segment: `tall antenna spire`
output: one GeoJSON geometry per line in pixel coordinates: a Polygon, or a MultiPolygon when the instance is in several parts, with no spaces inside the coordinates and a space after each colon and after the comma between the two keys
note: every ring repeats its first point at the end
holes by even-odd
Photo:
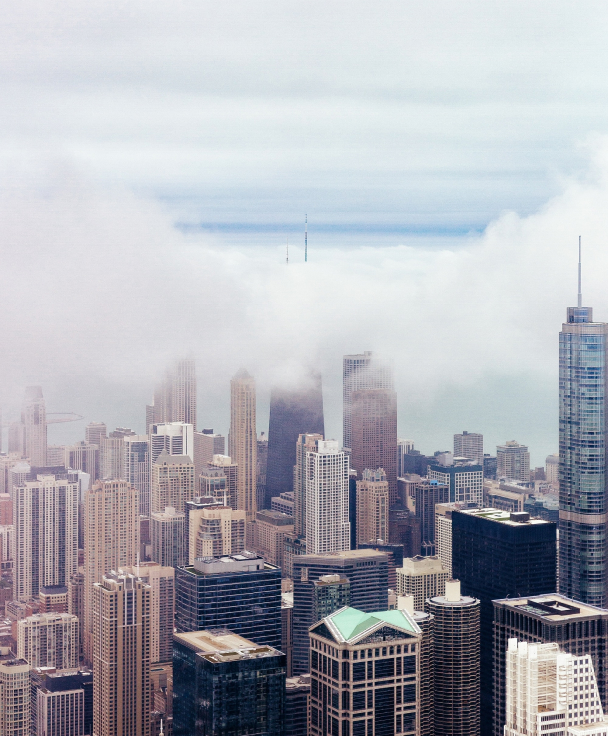
{"type": "Polygon", "coordinates": [[[581,273],[581,237],[579,234],[579,248],[578,271],[578,308],[582,307],[582,296],[581,273]]]}
{"type": "Polygon", "coordinates": [[[305,216],[305,262],[307,262],[307,213],[305,216]]]}
{"type": "Polygon", "coordinates": [[[288,238],[287,236],[286,254],[286,263],[288,266],[289,260],[289,247],[288,238]]]}

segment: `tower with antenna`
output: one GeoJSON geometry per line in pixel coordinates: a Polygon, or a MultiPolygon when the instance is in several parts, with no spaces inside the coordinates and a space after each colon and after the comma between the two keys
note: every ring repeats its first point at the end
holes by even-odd
{"type": "Polygon", "coordinates": [[[305,262],[307,262],[307,213],[305,216],[305,262]]]}

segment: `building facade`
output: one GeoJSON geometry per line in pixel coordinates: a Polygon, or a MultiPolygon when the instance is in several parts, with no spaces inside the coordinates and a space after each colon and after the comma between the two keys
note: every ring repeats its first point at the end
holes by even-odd
{"type": "Polygon", "coordinates": [[[194,508],[196,501],[190,502],[191,507],[188,511],[189,531],[188,529],[189,546],[188,553],[189,557],[188,564],[192,565],[197,558],[219,557],[238,554],[244,551],[245,547],[246,525],[246,512],[215,504],[211,505],[198,504],[199,508],[194,508]]]}
{"type": "Polygon", "coordinates": [[[426,476],[450,487],[450,502],[483,505],[483,469],[481,465],[467,465],[442,466],[438,465],[429,465],[426,476]]]}
{"type": "Polygon", "coordinates": [[[32,466],[41,468],[47,466],[47,429],[45,400],[40,386],[28,386],[25,391],[21,418],[24,439],[23,450],[24,456],[28,458],[32,466]]]}
{"type": "Polygon", "coordinates": [[[403,566],[397,569],[397,594],[404,596],[414,596],[414,611],[425,611],[426,599],[444,595],[446,582],[451,576],[438,556],[424,557],[419,555],[413,558],[407,558],[403,560],[403,566]]]}
{"type": "Polygon", "coordinates": [[[381,540],[388,543],[389,531],[389,487],[385,472],[381,469],[371,470],[365,469],[362,475],[362,479],[356,482],[356,513],[357,517],[356,526],[357,544],[365,544],[381,540]]]}
{"type": "Polygon", "coordinates": [[[479,433],[471,433],[464,430],[462,433],[454,435],[453,453],[455,457],[466,458],[476,465],[482,465],[484,456],[483,447],[483,435],[479,433]]]}
{"type": "Polygon", "coordinates": [[[139,491],[140,507],[139,513],[146,516],[150,515],[150,473],[149,440],[148,435],[130,435],[123,438],[123,462],[124,478],[128,483],[139,491]]]}
{"type": "Polygon", "coordinates": [[[297,538],[305,539],[306,535],[306,507],[307,471],[307,454],[310,452],[315,452],[317,448],[317,441],[323,441],[324,437],[323,434],[308,433],[310,434],[299,434],[296,447],[296,458],[293,473],[294,483],[293,487],[294,495],[294,530],[297,538]]]}
{"type": "Polygon", "coordinates": [[[167,507],[163,512],[152,513],[150,517],[150,529],[152,553],[152,559],[161,566],[176,567],[186,564],[185,533],[185,514],[171,507],[167,507]]]}
{"type": "Polygon", "coordinates": [[[240,370],[231,381],[231,414],[229,444],[229,455],[238,467],[237,509],[246,511],[248,521],[253,521],[257,508],[257,440],[256,417],[256,391],[255,380],[244,370],[240,370]]]}
{"type": "Polygon", "coordinates": [[[186,502],[191,500],[197,495],[195,491],[194,465],[189,455],[170,455],[163,452],[156,460],[152,467],[150,513],[163,512],[167,507],[171,507],[180,512],[184,512],[186,502]]]}
{"type": "Polygon", "coordinates": [[[78,667],[80,650],[79,621],[76,616],[68,613],[40,613],[28,617],[17,622],[17,656],[26,661],[32,668],[43,667],[52,667],[60,670],[78,667]]]}
{"type": "Polygon", "coordinates": [[[528,447],[520,444],[514,440],[506,442],[504,446],[497,446],[497,477],[526,483],[530,481],[530,458],[528,447]]]}

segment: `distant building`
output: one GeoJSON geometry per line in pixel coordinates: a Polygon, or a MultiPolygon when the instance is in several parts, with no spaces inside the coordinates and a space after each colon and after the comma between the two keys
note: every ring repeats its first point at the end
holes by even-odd
{"type": "Polygon", "coordinates": [[[123,463],[124,479],[131,485],[139,490],[140,510],[140,515],[150,515],[150,473],[149,440],[148,435],[132,435],[124,437],[123,442],[123,463]]]}
{"type": "Polygon", "coordinates": [[[396,590],[397,584],[397,580],[396,569],[403,566],[403,561],[406,556],[404,553],[404,546],[401,544],[386,542],[383,540],[375,540],[377,541],[359,545],[357,549],[372,549],[377,551],[386,553],[388,558],[388,586],[392,591],[396,590]]]}
{"type": "Polygon", "coordinates": [[[263,734],[267,736],[284,736],[285,684],[285,655],[275,648],[248,640],[228,630],[217,630],[175,634],[174,643],[174,713],[173,736],[202,736],[228,734],[232,736],[247,736],[251,734],[263,734]]]}
{"type": "Polygon", "coordinates": [[[214,455],[211,462],[204,468],[199,479],[201,496],[213,496],[224,504],[234,509],[239,509],[238,492],[238,485],[239,469],[237,464],[230,456],[222,455],[214,455]]]}
{"type": "Polygon", "coordinates": [[[464,430],[462,433],[454,435],[454,456],[466,458],[476,465],[482,465],[484,456],[483,449],[483,435],[479,433],[470,433],[464,430]]]}
{"type": "Polygon", "coordinates": [[[253,521],[257,508],[257,442],[256,419],[256,387],[254,378],[248,374],[246,370],[241,369],[231,380],[231,416],[229,442],[229,455],[238,466],[238,480],[237,509],[246,511],[248,521],[253,521]]]}
{"type": "Polygon", "coordinates": [[[425,602],[428,598],[444,595],[446,582],[449,578],[449,573],[438,556],[424,557],[419,555],[413,558],[407,558],[403,560],[403,566],[397,570],[397,594],[404,596],[414,596],[414,611],[426,611],[425,602]]]}
{"type": "Polygon", "coordinates": [[[151,500],[150,509],[151,513],[162,512],[166,507],[171,507],[182,513],[185,509],[185,503],[195,497],[194,464],[188,455],[170,455],[164,452],[157,458],[152,466],[151,487],[151,500]]]}
{"type": "Polygon", "coordinates": [[[47,429],[45,400],[40,386],[28,386],[25,391],[22,407],[21,424],[22,422],[24,440],[23,455],[28,458],[32,466],[42,468],[47,465],[47,429]]]}
{"type": "Polygon", "coordinates": [[[497,479],[497,456],[491,456],[488,454],[484,454],[483,464],[484,478],[489,479],[497,479]]]}
{"type": "Polygon", "coordinates": [[[85,428],[85,443],[95,445],[99,448],[101,445],[101,438],[107,436],[107,427],[105,423],[101,422],[90,422],[85,428]]]}
{"type": "Polygon", "coordinates": [[[322,575],[316,580],[312,581],[313,592],[312,601],[312,618],[313,622],[319,621],[342,607],[349,606],[351,601],[350,588],[350,581],[343,575],[335,574],[333,575],[322,575]]]}
{"type": "Polygon", "coordinates": [[[442,503],[435,506],[435,527],[436,553],[442,564],[447,569],[450,578],[452,576],[452,511],[470,508],[475,508],[476,504],[450,503],[442,503]]]}
{"type": "Polygon", "coordinates": [[[277,511],[264,509],[257,512],[255,522],[251,523],[252,532],[249,538],[248,546],[263,556],[266,561],[283,569],[284,565],[285,538],[293,535],[294,527],[292,517],[277,511]]]}
{"type": "Polygon", "coordinates": [[[190,358],[178,360],[166,371],[162,381],[155,387],[153,403],[150,407],[149,415],[150,423],[158,423],[181,422],[192,425],[195,431],[197,420],[197,389],[195,360],[190,358]]]}
{"type": "Polygon", "coordinates": [[[286,682],[285,719],[285,736],[308,736],[308,704],[310,695],[311,683],[309,674],[293,677],[287,677],[286,682]]]}
{"type": "Polygon", "coordinates": [[[423,556],[432,556],[436,554],[435,539],[435,508],[437,504],[449,502],[449,486],[438,481],[422,478],[416,482],[412,483],[408,504],[413,504],[413,510],[420,523],[421,545],[421,552],[423,556]]]}
{"type": "Polygon", "coordinates": [[[305,539],[307,530],[306,525],[306,521],[307,505],[306,501],[307,483],[307,453],[316,451],[318,441],[323,441],[324,437],[322,433],[306,433],[298,436],[295,452],[296,456],[293,472],[294,514],[295,535],[299,538],[305,539]]]}
{"type": "Polygon", "coordinates": [[[158,458],[163,452],[169,455],[188,456],[193,462],[194,450],[193,425],[188,423],[173,421],[171,422],[158,422],[151,425],[149,432],[149,453],[151,469],[151,479],[152,477],[152,469],[158,458]]]}
{"type": "Polygon", "coordinates": [[[150,525],[152,556],[153,560],[162,566],[174,567],[183,566],[186,562],[187,552],[184,545],[185,537],[184,529],[185,521],[185,514],[172,507],[166,507],[163,512],[153,512],[150,517],[150,525]]]}
{"type": "Polygon", "coordinates": [[[502,446],[497,446],[497,477],[523,482],[530,482],[530,457],[527,446],[521,445],[517,442],[513,440],[507,442],[502,446]]]}
{"type": "Polygon", "coordinates": [[[428,480],[436,480],[444,485],[448,485],[450,490],[449,502],[483,504],[483,469],[481,465],[468,465],[464,464],[448,466],[429,465],[427,473],[428,480]]]}
{"type": "Polygon", "coordinates": [[[397,439],[397,477],[400,477],[409,471],[405,469],[405,456],[410,452],[414,450],[414,444],[413,440],[405,439],[397,439]]]}
{"type": "Polygon", "coordinates": [[[378,540],[388,541],[389,531],[389,520],[388,516],[389,504],[389,487],[385,472],[381,469],[375,470],[365,469],[362,474],[362,479],[357,481],[356,509],[357,513],[357,542],[363,544],[378,540]]]}
{"type": "Polygon", "coordinates": [[[100,472],[100,465],[99,448],[97,445],[81,441],[64,447],[64,457],[60,464],[66,463],[64,467],[82,471],[89,474],[91,482],[95,482],[99,478],[100,472]]]}
{"type": "Polygon", "coordinates": [[[135,436],[135,432],[129,428],[119,427],[108,435],[100,438],[101,445],[99,455],[100,470],[99,474],[102,479],[125,479],[125,469],[124,465],[125,457],[125,446],[124,441],[125,437],[135,436]]]}
{"type": "Polygon", "coordinates": [[[556,489],[559,487],[559,454],[555,454],[547,456],[545,469],[546,481],[556,489]]]}
{"type": "Polygon", "coordinates": [[[271,500],[271,510],[280,512],[288,515],[294,517],[294,492],[286,492],[277,497],[273,497],[271,500]]]}
{"type": "Polygon", "coordinates": [[[415,511],[406,507],[401,502],[392,506],[389,510],[389,544],[398,544],[403,548],[403,557],[412,557],[421,553],[421,528],[420,521],[416,516],[415,511]]]}
{"type": "Polygon", "coordinates": [[[220,434],[214,433],[212,429],[204,429],[199,432],[194,431],[193,436],[193,455],[192,459],[195,466],[195,483],[198,490],[199,484],[199,477],[205,466],[212,462],[214,455],[225,455],[225,437],[220,434]]]}
{"type": "Polygon", "coordinates": [[[246,534],[246,512],[215,504],[201,504],[196,508],[196,500],[187,504],[190,508],[188,515],[189,528],[188,532],[189,546],[187,552],[188,564],[192,565],[197,558],[219,557],[238,554],[244,551],[246,534]]]}

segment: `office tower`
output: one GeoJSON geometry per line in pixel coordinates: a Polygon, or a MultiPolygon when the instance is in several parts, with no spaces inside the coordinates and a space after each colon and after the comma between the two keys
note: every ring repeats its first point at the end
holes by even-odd
{"type": "Polygon", "coordinates": [[[338,553],[297,555],[292,558],[294,589],[293,637],[294,641],[293,670],[295,674],[301,674],[309,671],[308,655],[309,649],[308,630],[314,623],[315,590],[314,581],[325,575],[337,575],[350,581],[350,605],[359,609],[369,611],[388,609],[388,555],[374,550],[346,550],[338,553]]]}
{"type": "Polygon", "coordinates": [[[389,496],[392,505],[397,499],[397,401],[396,392],[388,389],[368,389],[355,391],[352,394],[351,423],[351,465],[357,472],[359,479],[365,469],[374,470],[380,468],[385,471],[389,487],[389,496]]]}
{"type": "Polygon", "coordinates": [[[24,435],[25,431],[24,424],[20,421],[16,422],[12,422],[9,424],[8,437],[8,451],[10,455],[16,455],[20,458],[25,457],[25,437],[24,435]]]}
{"type": "Polygon", "coordinates": [[[93,673],[89,671],[80,671],[72,670],[57,672],[52,670],[39,669],[31,671],[31,736],[90,736],[93,732],[93,673]]]}
{"type": "Polygon", "coordinates": [[[436,554],[435,537],[435,508],[437,504],[449,502],[449,486],[438,481],[421,478],[411,484],[409,492],[414,502],[414,512],[420,523],[421,545],[421,552],[423,556],[432,556],[436,554]]]}
{"type": "Polygon", "coordinates": [[[193,455],[192,459],[195,465],[195,478],[198,489],[198,479],[205,466],[212,462],[214,455],[224,455],[225,451],[225,437],[220,434],[214,433],[212,429],[203,429],[201,432],[193,431],[193,455]]]}
{"type": "Polygon", "coordinates": [[[136,434],[129,428],[118,427],[106,437],[100,437],[100,447],[99,456],[100,470],[99,474],[101,479],[125,479],[124,458],[124,438],[128,436],[133,436],[136,434]]]}
{"type": "Polygon", "coordinates": [[[0,493],[5,494],[10,494],[12,491],[10,480],[10,472],[13,467],[22,463],[21,454],[14,452],[7,454],[0,454],[0,493]]]}
{"type": "Polygon", "coordinates": [[[407,439],[402,439],[398,438],[397,443],[397,477],[401,477],[405,472],[406,474],[405,465],[406,455],[414,450],[414,441],[407,439]]]}
{"type": "Polygon", "coordinates": [[[281,643],[281,572],[279,568],[264,562],[258,555],[244,551],[240,554],[220,558],[196,559],[193,565],[176,569],[176,604],[175,627],[178,632],[198,631],[204,629],[226,628],[259,644],[279,648],[281,643]]]}
{"type": "Polygon", "coordinates": [[[90,422],[85,428],[85,443],[89,444],[93,444],[99,447],[101,446],[101,438],[107,436],[107,427],[105,423],[101,422],[90,422]]]}
{"type": "Polygon", "coordinates": [[[421,549],[421,544],[420,521],[416,516],[414,511],[399,503],[389,509],[389,544],[399,544],[403,549],[403,553],[404,557],[412,557],[420,553],[421,549]]]}
{"type": "Polygon", "coordinates": [[[30,694],[30,666],[25,660],[16,658],[10,653],[0,653],[0,704],[0,735],[5,736],[27,736],[30,732],[31,705],[30,694]]]}
{"type": "Polygon", "coordinates": [[[286,655],[286,673],[287,677],[291,677],[293,673],[293,592],[282,592],[281,603],[281,651],[286,655]]]}
{"type": "Polygon", "coordinates": [[[171,455],[163,452],[155,461],[152,466],[151,485],[151,498],[150,509],[151,513],[162,512],[167,507],[174,507],[179,513],[184,511],[186,502],[196,497],[194,473],[194,464],[188,455],[171,455]]]}
{"type": "Polygon", "coordinates": [[[530,481],[530,458],[527,446],[521,445],[514,440],[506,442],[504,446],[497,446],[497,477],[526,483],[530,481]]]}
{"type": "Polygon", "coordinates": [[[310,674],[299,676],[286,678],[285,707],[285,736],[308,736],[308,705],[311,689],[310,674]]]}
{"type": "Polygon", "coordinates": [[[77,571],[70,579],[67,585],[68,593],[67,600],[68,598],[67,612],[76,616],[79,621],[79,658],[82,658],[84,649],[84,574],[77,571]]]}
{"type": "Polygon", "coordinates": [[[25,481],[13,487],[15,545],[14,558],[14,596],[16,600],[25,601],[37,596],[42,586],[66,585],[72,574],[76,573],[78,558],[78,500],[79,484],[74,474],[67,472],[37,475],[33,470],[25,481]]]}
{"type": "Polygon", "coordinates": [[[371,389],[383,389],[394,390],[393,369],[390,363],[379,360],[370,351],[366,351],[362,354],[346,355],[343,359],[343,446],[348,449],[352,449],[352,395],[355,391],[371,389]]]}
{"type": "Polygon", "coordinates": [[[68,613],[40,613],[21,620],[17,622],[17,657],[26,660],[31,667],[53,667],[59,670],[78,667],[79,657],[79,622],[77,617],[68,613]]]}
{"type": "Polygon", "coordinates": [[[147,412],[147,417],[154,420],[150,423],[181,422],[192,425],[196,430],[197,400],[196,367],[194,359],[183,359],[175,362],[171,368],[167,370],[163,379],[155,388],[153,404],[147,412]]]}
{"type": "Polygon", "coordinates": [[[192,425],[181,422],[169,422],[165,423],[156,423],[151,426],[149,436],[149,456],[152,469],[159,456],[163,453],[179,456],[189,456],[191,461],[193,460],[194,450],[193,429],[192,425]]]}
{"type": "Polygon", "coordinates": [[[238,509],[238,487],[239,469],[237,464],[230,456],[220,455],[214,455],[212,461],[203,470],[201,474],[199,491],[201,496],[213,496],[227,505],[234,509],[238,509]],[[219,479],[223,476],[225,477],[225,481],[219,479]]]}
{"type": "Polygon", "coordinates": [[[257,448],[256,413],[256,395],[255,380],[242,368],[231,380],[231,414],[229,444],[229,455],[238,467],[238,483],[237,508],[247,512],[247,521],[253,521],[257,509],[256,502],[257,448]]]}
{"type": "Polygon", "coordinates": [[[21,422],[23,426],[24,445],[23,452],[24,456],[28,458],[32,466],[41,468],[46,466],[47,440],[46,408],[41,386],[30,386],[26,388],[22,408],[21,422]]]}
{"type": "Polygon", "coordinates": [[[96,736],[117,736],[121,734],[148,736],[150,725],[150,587],[133,575],[110,572],[92,586],[93,650],[93,731],[96,736]]]}
{"type": "Polygon", "coordinates": [[[124,480],[139,491],[140,507],[139,511],[140,515],[148,516],[150,512],[150,471],[149,448],[149,435],[132,435],[124,437],[123,443],[123,470],[124,480]]]}
{"type": "Polygon", "coordinates": [[[251,532],[248,536],[248,547],[257,552],[268,562],[279,567],[283,570],[284,562],[285,538],[294,534],[293,518],[280,512],[264,509],[257,512],[255,521],[250,526],[251,532]]]}
{"type": "Polygon", "coordinates": [[[185,521],[185,514],[172,507],[167,507],[161,512],[153,512],[150,517],[150,524],[152,559],[161,566],[175,567],[182,566],[186,561],[186,551],[184,545],[185,533],[184,529],[185,521]]]}
{"type": "Polygon", "coordinates": [[[444,485],[448,485],[450,490],[450,502],[483,505],[483,469],[481,465],[460,465],[444,466],[432,464],[428,466],[427,474],[428,480],[436,480],[444,485]]]}
{"type": "Polygon", "coordinates": [[[306,498],[307,476],[307,453],[316,451],[317,447],[317,441],[321,441],[324,439],[323,434],[302,434],[298,436],[296,447],[296,458],[293,473],[294,509],[294,517],[295,533],[298,538],[306,538],[306,498]]]}
{"type": "Polygon", "coordinates": [[[397,570],[397,594],[404,596],[414,596],[414,611],[425,611],[425,600],[443,594],[445,590],[445,584],[449,577],[449,573],[437,556],[425,557],[419,555],[413,558],[407,558],[403,560],[403,566],[397,570]]]}
{"type": "Polygon", "coordinates": [[[39,593],[39,613],[68,613],[68,600],[69,594],[67,585],[60,585],[56,586],[41,586],[39,593]]]}
{"type": "Polygon", "coordinates": [[[562,650],[578,656],[589,655],[596,674],[599,696],[605,708],[608,701],[608,674],[604,665],[608,644],[608,611],[572,600],[554,592],[553,594],[497,600],[493,601],[494,621],[493,669],[494,673],[494,735],[502,736],[503,726],[506,721],[506,672],[505,665],[509,640],[515,638],[521,641],[548,643],[557,642],[562,650]]]}
{"type": "Polygon", "coordinates": [[[175,571],[173,567],[162,566],[156,562],[146,562],[130,567],[122,568],[123,573],[132,575],[140,579],[150,587],[150,663],[166,663],[172,661],[172,649],[175,603],[175,571]]]}
{"type": "Polygon", "coordinates": [[[335,611],[346,606],[350,606],[351,601],[350,586],[350,582],[347,577],[341,574],[334,574],[332,575],[322,575],[316,580],[312,580],[312,621],[316,622],[328,616],[335,611]]]}
{"type": "Polygon", "coordinates": [[[452,569],[454,577],[461,581],[463,592],[480,600],[482,654],[481,659],[481,725],[483,733],[490,733],[492,718],[492,634],[493,611],[492,600],[527,595],[536,595],[556,590],[556,524],[538,519],[531,519],[528,513],[509,513],[493,509],[463,510],[452,511],[452,569]]]}
{"type": "Polygon", "coordinates": [[[176,634],[174,642],[174,736],[247,736],[253,734],[268,736],[284,736],[285,674],[285,655],[275,648],[249,640],[228,630],[202,631],[176,634]]]}
{"type": "Polygon", "coordinates": [[[405,557],[403,549],[403,545],[386,542],[380,541],[363,544],[358,545],[358,549],[373,549],[387,554],[388,560],[388,586],[390,590],[395,591],[397,586],[397,580],[396,569],[402,567],[405,557]]]}
{"type": "Polygon", "coordinates": [[[470,508],[475,508],[475,504],[459,503],[442,503],[435,506],[435,527],[436,553],[445,569],[447,569],[450,578],[452,576],[452,511],[470,508]]]}
{"type": "Polygon", "coordinates": [[[479,736],[480,732],[480,603],[477,599],[461,594],[459,581],[451,580],[446,583],[445,594],[428,599],[426,603],[427,611],[433,616],[434,666],[434,727],[436,736],[479,736]]]}
{"type": "Polygon", "coordinates": [[[483,435],[479,433],[472,433],[464,431],[460,434],[454,434],[454,457],[469,459],[474,465],[482,465],[484,456],[483,449],[483,435]]]}
{"type": "Polygon", "coordinates": [[[79,470],[90,475],[90,481],[95,482],[99,477],[99,449],[97,445],[89,443],[85,441],[80,441],[64,448],[64,457],[61,464],[65,464],[65,467],[75,470],[79,470]]]}
{"type": "Polygon", "coordinates": [[[549,732],[550,736],[567,733],[571,736],[579,733],[600,734],[608,730],[599,698],[593,666],[588,656],[577,657],[562,651],[557,643],[531,643],[513,638],[508,641],[506,656],[506,722],[504,728],[504,736],[535,736],[549,732]],[[573,728],[569,727],[597,723],[601,728],[573,728]],[[577,687],[577,682],[585,682],[585,686],[577,687]]]}
{"type": "Polygon", "coordinates": [[[84,570],[84,631],[83,642],[87,660],[92,662],[92,644],[90,637],[92,630],[92,592],[94,583],[101,583],[104,575],[110,572],[136,563],[140,547],[139,526],[139,492],[123,480],[98,481],[85,495],[84,519],[85,523],[84,570]]]}
{"type": "Polygon", "coordinates": [[[270,508],[271,498],[283,492],[294,490],[294,466],[296,462],[296,445],[301,434],[315,434],[324,435],[324,423],[321,374],[312,374],[309,378],[307,384],[301,388],[289,390],[275,387],[271,392],[268,443],[268,454],[266,484],[265,504],[264,508],[270,508]]]}
{"type": "Polygon", "coordinates": [[[187,555],[188,559],[187,564],[192,565],[197,558],[219,557],[240,554],[245,548],[246,524],[246,513],[217,503],[212,499],[199,498],[187,503],[188,542],[187,555]]]}
{"type": "Polygon", "coordinates": [[[311,554],[320,554],[337,551],[350,549],[349,496],[349,457],[344,451],[340,451],[338,443],[334,441],[315,440],[315,451],[306,453],[306,549],[311,554]]]}
{"type": "Polygon", "coordinates": [[[385,473],[382,469],[374,470],[365,469],[362,475],[362,479],[356,483],[357,542],[362,544],[380,540],[388,542],[388,523],[389,491],[385,473]]]}
{"type": "Polygon", "coordinates": [[[257,458],[256,481],[256,488],[257,508],[263,508],[264,500],[266,496],[267,471],[268,465],[268,439],[263,431],[257,440],[257,458]]]}
{"type": "Polygon", "coordinates": [[[329,615],[310,630],[310,670],[311,682],[309,736],[321,736],[325,734],[342,734],[387,736],[391,734],[407,734],[413,736],[419,734],[420,714],[417,693],[419,686],[419,657],[422,633],[412,616],[404,610],[396,610],[367,613],[353,608],[346,608],[329,615]]]}

